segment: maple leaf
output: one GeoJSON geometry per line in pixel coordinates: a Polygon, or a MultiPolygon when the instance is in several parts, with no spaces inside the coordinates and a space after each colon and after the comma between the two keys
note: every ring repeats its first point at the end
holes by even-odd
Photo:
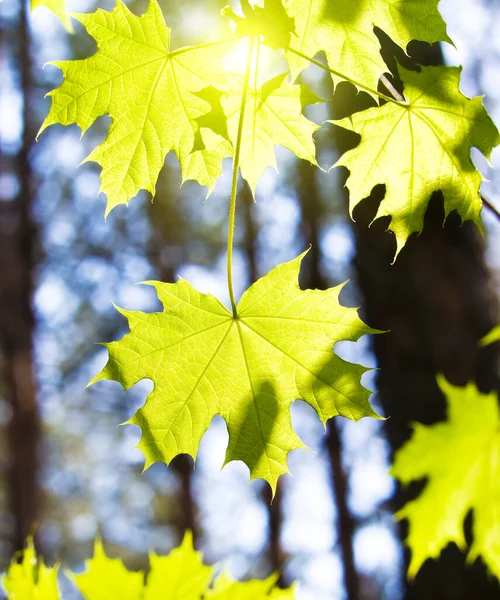
{"type": "Polygon", "coordinates": [[[466,546],[463,523],[469,511],[473,509],[473,542],[467,559],[472,562],[480,555],[491,571],[500,579],[500,447],[500,416],[498,398],[495,393],[481,394],[472,382],[464,388],[452,386],[440,375],[438,383],[447,400],[448,410],[448,421],[429,426],[415,423],[412,438],[397,452],[391,473],[404,484],[427,477],[428,481],[418,498],[406,504],[396,515],[400,519],[407,518],[409,522],[409,533],[407,543],[413,553],[409,568],[409,576],[414,576],[427,558],[436,558],[451,541],[464,550],[466,546]]]}
{"type": "Polygon", "coordinates": [[[279,577],[275,574],[264,580],[252,580],[245,582],[241,582],[235,581],[224,572],[215,582],[212,590],[209,591],[206,596],[207,600],[293,600],[295,596],[293,587],[286,589],[287,590],[278,588],[274,585],[279,577]]]}
{"type": "Polygon", "coordinates": [[[202,555],[194,549],[192,533],[187,531],[180,547],[175,549],[166,556],[159,556],[153,553],[150,557],[151,570],[148,576],[144,600],[192,600],[202,600],[213,575],[213,568],[203,564],[202,555]]]}
{"type": "Polygon", "coordinates": [[[105,553],[101,541],[96,541],[94,548],[94,557],[86,562],[86,570],[83,574],[70,575],[80,592],[86,600],[108,600],[112,598],[120,598],[120,600],[136,600],[142,597],[144,586],[144,574],[140,572],[131,572],[126,569],[121,560],[109,558],[105,553]]]}
{"type": "Polygon", "coordinates": [[[386,192],[375,217],[391,216],[389,229],[395,233],[398,254],[412,233],[422,231],[424,215],[432,193],[439,190],[443,193],[446,217],[455,209],[464,220],[472,220],[481,227],[480,211],[482,204],[479,189],[482,178],[470,158],[471,147],[478,148],[488,159],[493,148],[500,143],[499,132],[484,108],[481,98],[469,99],[459,91],[460,67],[425,67],[420,74],[401,69],[407,103],[393,103],[359,112],[345,119],[330,122],[360,134],[361,138],[359,146],[345,153],[334,166],[345,166],[351,171],[346,186],[350,192],[350,207],[351,213],[358,203],[369,195],[376,184],[385,184],[386,192]]]}
{"type": "MultiPolygon", "coordinates": [[[[241,174],[247,181],[254,193],[258,181],[268,166],[276,168],[275,145],[281,145],[293,152],[297,157],[308,161],[318,167],[315,156],[315,144],[312,136],[320,127],[305,117],[302,113],[304,106],[323,101],[305,86],[286,83],[287,73],[283,73],[267,81],[256,89],[249,90],[245,107],[245,117],[241,141],[240,166],[241,174]]],[[[236,145],[243,87],[242,78],[234,74],[230,81],[230,88],[221,98],[222,107],[226,116],[229,135],[234,147],[236,145]]]]}
{"type": "MultiPolygon", "coordinates": [[[[376,89],[379,77],[388,70],[380,54],[380,43],[374,32],[374,26],[379,27],[404,49],[411,40],[419,40],[431,43],[441,41],[451,41],[446,32],[446,26],[437,9],[439,0],[364,0],[333,2],[329,0],[285,0],[284,5],[289,17],[294,18],[296,37],[293,37],[289,47],[311,58],[322,50],[325,54],[329,67],[349,79],[357,81],[376,89]]],[[[308,61],[290,51],[287,56],[293,78],[309,65],[308,61]]],[[[339,79],[333,76],[334,84],[339,79]]]]}
{"type": "Polygon", "coordinates": [[[287,456],[291,450],[305,447],[291,427],[290,406],[295,399],[303,399],[315,409],[324,424],[332,416],[342,415],[354,420],[367,416],[377,416],[368,402],[370,392],[359,383],[365,367],[348,363],[333,353],[333,345],[340,340],[356,340],[362,335],[375,332],[360,320],[355,309],[342,307],[337,300],[342,286],[325,291],[299,289],[298,275],[303,254],[293,261],[278,266],[250,287],[243,295],[238,305],[236,318],[217,298],[199,292],[183,279],[174,284],[147,282],[155,288],[164,308],[164,312],[151,314],[120,310],[128,320],[131,331],[119,341],[106,344],[109,354],[108,363],[91,383],[101,380],[117,380],[127,389],[145,377],[153,380],[155,386],[144,405],[128,423],[139,425],[143,431],[139,446],[146,459],[145,468],[157,461],[169,463],[177,454],[186,453],[195,458],[200,441],[215,415],[220,414],[225,420],[230,434],[225,463],[240,459],[249,467],[251,478],[263,478],[275,489],[279,476],[287,472],[287,456]]]}
{"type": "Polygon", "coordinates": [[[231,18],[237,26],[235,34],[239,37],[252,36],[258,37],[262,36],[264,42],[273,49],[286,48],[289,46],[291,34],[295,33],[294,20],[288,16],[283,5],[282,0],[264,0],[264,6],[251,6],[248,0],[240,0],[244,18],[236,15],[230,6],[224,7],[222,14],[231,18]]]}
{"type": "Polygon", "coordinates": [[[230,144],[223,138],[200,150],[193,151],[198,118],[209,110],[210,106],[194,93],[210,85],[224,85],[226,75],[220,63],[233,42],[227,42],[170,51],[170,34],[156,0],[151,0],[147,10],[140,18],[134,15],[119,0],[111,13],[98,9],[94,14],[73,15],[97,42],[97,53],[86,59],[50,63],[60,68],[65,76],[62,85],[50,93],[52,100],[51,109],[39,132],[56,123],[67,125],[76,123],[84,133],[98,117],[107,114],[113,119],[108,135],[86,160],[98,162],[102,167],[101,189],[108,197],[107,215],[118,204],[126,203],[142,189],[154,193],[157,179],[167,154],[173,150],[180,161],[183,180],[194,179],[211,190],[221,173],[222,160],[233,153],[230,144]]]}
{"type": "Polygon", "coordinates": [[[23,553],[21,562],[13,561],[10,566],[6,575],[3,577],[2,586],[9,600],[59,600],[59,594],[57,580],[57,568],[49,568],[45,566],[41,560],[37,559],[32,539],[29,539],[27,545],[23,553]]]}

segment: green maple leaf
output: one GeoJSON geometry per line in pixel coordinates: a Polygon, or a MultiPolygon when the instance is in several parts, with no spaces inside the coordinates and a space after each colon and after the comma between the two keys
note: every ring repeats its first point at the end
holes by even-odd
{"type": "Polygon", "coordinates": [[[173,551],[167,556],[159,556],[154,554],[150,556],[151,570],[148,576],[144,599],[145,600],[201,600],[213,576],[213,569],[203,564],[202,555],[194,549],[192,535],[189,531],[185,536],[181,546],[173,551]]]}
{"type": "Polygon", "coordinates": [[[264,6],[251,6],[248,0],[240,0],[244,18],[236,15],[230,6],[224,7],[222,14],[231,18],[236,24],[237,28],[235,34],[240,37],[251,36],[262,36],[265,43],[274,49],[285,48],[289,46],[291,34],[295,33],[294,20],[288,16],[281,0],[264,0],[264,6]]]}
{"type": "MultiPolygon", "coordinates": [[[[284,6],[288,14],[295,22],[296,37],[292,36],[290,47],[309,57],[313,56],[322,50],[325,54],[330,68],[349,78],[376,89],[379,77],[388,70],[380,54],[380,45],[373,26],[379,27],[404,49],[411,40],[419,40],[431,43],[441,41],[451,41],[446,34],[446,27],[437,7],[439,0],[363,0],[335,2],[330,0],[285,0],[284,6]]],[[[287,52],[287,58],[294,78],[309,65],[307,61],[292,52],[287,52]]],[[[333,77],[335,83],[338,79],[333,77]]]]}
{"type": "Polygon", "coordinates": [[[284,590],[275,586],[277,575],[272,575],[265,580],[253,580],[245,582],[234,581],[224,573],[214,582],[213,588],[206,596],[207,600],[293,600],[295,596],[293,587],[284,590]]]}
{"type": "Polygon", "coordinates": [[[409,575],[414,576],[427,558],[436,558],[449,542],[455,542],[463,550],[466,546],[463,523],[469,511],[473,510],[473,541],[468,557],[470,563],[480,555],[491,571],[500,579],[500,416],[498,398],[495,393],[481,394],[471,382],[464,388],[452,386],[439,376],[438,383],[447,400],[448,408],[448,421],[429,426],[415,423],[413,436],[396,454],[392,474],[404,484],[427,477],[428,481],[419,498],[408,503],[398,513],[396,517],[409,519],[409,532],[407,543],[412,552],[409,575]]]}
{"type": "Polygon", "coordinates": [[[164,307],[164,312],[149,314],[121,310],[128,320],[131,332],[120,341],[107,344],[109,359],[107,364],[91,383],[101,380],[117,380],[127,389],[145,377],[153,380],[155,385],[145,404],[128,423],[141,426],[142,436],[139,446],[146,459],[146,468],[156,461],[169,463],[177,454],[186,453],[195,458],[201,438],[217,413],[225,419],[230,435],[225,461],[241,460],[247,464],[252,478],[264,478],[275,489],[279,476],[287,471],[287,457],[290,450],[305,447],[291,427],[290,406],[295,399],[303,399],[315,409],[324,424],[332,416],[342,415],[354,420],[367,416],[377,416],[368,403],[370,393],[360,385],[360,379],[366,368],[346,362],[333,353],[333,345],[339,340],[357,340],[361,335],[375,332],[360,320],[355,309],[342,307],[337,300],[342,286],[325,291],[300,289],[297,282],[302,256],[277,267],[250,287],[238,303],[238,319],[216,298],[199,292],[184,280],[174,284],[152,282],[164,307]]]}
{"type": "Polygon", "coordinates": [[[455,209],[464,220],[472,220],[481,227],[480,211],[482,204],[479,189],[482,178],[472,162],[470,155],[472,147],[478,148],[488,159],[493,148],[500,143],[499,133],[483,106],[481,98],[468,99],[459,91],[460,69],[453,67],[426,67],[418,74],[401,68],[408,104],[387,103],[383,106],[356,113],[350,117],[333,123],[357,133],[362,137],[358,147],[345,153],[336,164],[347,167],[351,173],[346,184],[350,192],[350,213],[360,201],[369,196],[374,186],[385,183],[386,192],[375,218],[391,215],[389,228],[396,236],[398,254],[412,233],[422,231],[424,215],[433,192],[442,190],[446,216],[455,209]]]}
{"type": "Polygon", "coordinates": [[[58,600],[59,596],[57,580],[57,568],[49,568],[45,566],[41,560],[37,558],[32,540],[30,538],[26,549],[24,550],[21,562],[14,560],[11,564],[7,573],[3,578],[2,585],[8,600],[58,600]]]}
{"type": "Polygon", "coordinates": [[[69,33],[73,33],[73,28],[70,17],[66,9],[65,0],[30,0],[30,7],[32,11],[39,7],[44,7],[48,9],[56,15],[60,20],[65,28],[69,33]]]}
{"type": "Polygon", "coordinates": [[[105,553],[101,541],[96,541],[94,549],[94,557],[86,562],[86,572],[71,576],[85,600],[108,600],[112,598],[120,598],[120,600],[137,600],[142,598],[144,586],[144,574],[140,572],[129,572],[120,559],[110,559],[105,553]]]}
{"type": "Polygon", "coordinates": [[[101,189],[108,197],[107,213],[119,204],[126,203],[142,189],[154,193],[157,179],[167,154],[173,150],[180,161],[183,180],[194,179],[211,190],[221,173],[222,160],[233,152],[226,139],[213,140],[202,150],[193,150],[198,127],[196,119],[208,111],[211,107],[195,93],[210,85],[224,85],[226,77],[221,62],[232,42],[170,51],[170,34],[156,0],[151,0],[146,12],[140,18],[134,15],[119,0],[112,12],[100,10],[88,15],[73,15],[97,42],[98,52],[89,58],[51,63],[62,69],[64,77],[63,85],[50,93],[53,105],[40,131],[55,123],[66,125],[76,123],[84,133],[98,117],[107,114],[113,119],[107,138],[85,159],[102,165],[101,189]]]}
{"type": "MultiPolygon", "coordinates": [[[[268,166],[276,168],[275,145],[281,145],[293,152],[297,157],[308,161],[316,166],[314,134],[320,127],[305,117],[301,112],[305,106],[322,101],[305,86],[286,83],[287,73],[283,73],[266,82],[256,89],[249,90],[245,107],[245,117],[241,142],[240,166],[242,177],[246,178],[252,191],[268,166]]],[[[226,116],[229,135],[234,147],[236,144],[243,86],[242,78],[235,75],[231,79],[232,84],[229,89],[221,98],[222,107],[226,116]]]]}

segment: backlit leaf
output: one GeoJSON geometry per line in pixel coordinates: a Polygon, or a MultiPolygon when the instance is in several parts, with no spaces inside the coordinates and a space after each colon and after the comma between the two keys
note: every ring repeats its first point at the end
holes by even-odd
{"type": "MultiPolygon", "coordinates": [[[[318,52],[323,51],[331,68],[354,80],[376,89],[379,77],[388,70],[380,54],[380,44],[374,32],[374,26],[380,28],[404,49],[411,40],[419,40],[431,43],[439,41],[449,41],[446,31],[446,26],[437,9],[439,0],[350,0],[342,1],[320,0],[285,0],[284,4],[288,15],[294,19],[296,36],[292,35],[290,46],[309,57],[314,57],[318,52]]],[[[308,66],[308,62],[289,51],[287,57],[293,77],[308,66]]],[[[340,81],[334,76],[334,82],[340,81]]]]}
{"type": "Polygon", "coordinates": [[[291,427],[290,406],[295,399],[303,399],[315,409],[324,424],[332,416],[341,415],[356,420],[366,416],[377,416],[368,403],[369,393],[359,382],[366,368],[346,362],[333,353],[333,345],[340,340],[357,340],[361,335],[374,332],[360,320],[355,309],[342,307],[337,300],[342,286],[325,291],[299,289],[298,276],[302,257],[277,267],[250,287],[238,303],[238,319],[216,298],[199,292],[184,280],[174,284],[152,282],[164,307],[164,312],[149,314],[122,310],[132,331],[120,341],[107,344],[110,359],[104,369],[92,382],[105,379],[119,381],[127,389],[142,379],[150,378],[155,386],[145,404],[129,422],[141,426],[142,436],[139,446],[146,459],[146,467],[157,461],[170,462],[177,454],[186,453],[195,458],[201,438],[215,415],[220,414],[225,419],[230,435],[225,461],[241,460],[247,464],[252,478],[264,478],[274,490],[279,476],[287,472],[287,456],[290,451],[304,446],[291,427]]]}
{"type": "Polygon", "coordinates": [[[2,586],[7,596],[7,600],[58,600],[59,594],[57,580],[57,568],[49,568],[44,565],[42,560],[37,558],[32,540],[30,539],[26,548],[23,552],[21,563],[14,559],[2,581],[2,586]]]}
{"type": "Polygon", "coordinates": [[[64,77],[62,86],[50,93],[53,105],[40,131],[55,123],[66,125],[76,123],[84,133],[98,117],[107,114],[113,119],[108,136],[86,159],[102,165],[101,189],[108,197],[107,213],[119,204],[126,203],[142,189],[154,193],[157,179],[167,154],[173,150],[180,161],[183,180],[194,179],[211,190],[221,172],[222,160],[232,152],[230,145],[223,137],[202,150],[193,150],[198,127],[196,119],[208,111],[211,107],[195,93],[210,85],[224,85],[227,75],[220,65],[232,42],[175,51],[170,50],[170,34],[156,0],[151,0],[147,10],[141,18],[135,15],[119,0],[111,13],[98,9],[94,14],[74,15],[97,42],[98,52],[89,58],[52,63],[62,70],[64,77]]]}
{"type": "Polygon", "coordinates": [[[498,579],[500,577],[500,417],[498,397],[495,393],[481,394],[472,382],[463,388],[453,386],[439,376],[438,383],[447,400],[449,420],[430,426],[415,423],[413,437],[397,452],[391,473],[404,484],[427,477],[427,484],[417,499],[406,504],[397,515],[399,519],[409,519],[409,532],[407,543],[412,552],[408,575],[414,576],[427,558],[436,558],[450,542],[456,543],[460,549],[465,549],[464,520],[469,511],[473,509],[473,542],[467,559],[472,562],[480,556],[498,579]]]}
{"type": "Polygon", "coordinates": [[[442,190],[446,216],[455,209],[464,220],[472,220],[481,227],[480,213],[482,204],[479,189],[482,178],[471,159],[471,147],[478,148],[486,157],[490,156],[492,149],[500,143],[499,133],[483,106],[481,98],[468,99],[459,90],[460,69],[452,67],[425,67],[420,74],[401,69],[408,104],[388,103],[381,107],[371,108],[334,123],[359,134],[361,138],[359,145],[342,156],[335,166],[346,166],[351,172],[346,184],[349,189],[351,214],[358,203],[369,195],[376,184],[385,184],[386,192],[375,218],[391,216],[389,228],[396,236],[398,253],[412,233],[422,231],[424,215],[433,192],[442,190]]]}
{"type": "MultiPolygon", "coordinates": [[[[287,148],[297,156],[317,166],[313,135],[320,127],[305,117],[301,112],[306,105],[322,101],[318,97],[306,90],[305,86],[293,85],[286,82],[287,73],[283,73],[266,82],[255,90],[250,90],[246,101],[244,126],[242,136],[240,162],[241,173],[254,192],[258,181],[268,166],[276,169],[275,146],[281,145],[287,148]]],[[[237,135],[243,86],[241,77],[233,76],[230,91],[222,96],[221,101],[227,120],[230,139],[235,146],[237,135]]]]}

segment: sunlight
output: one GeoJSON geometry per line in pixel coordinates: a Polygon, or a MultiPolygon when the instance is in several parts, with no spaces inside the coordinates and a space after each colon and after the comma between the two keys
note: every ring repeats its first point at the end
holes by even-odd
{"type": "MultiPolygon", "coordinates": [[[[277,68],[280,60],[280,53],[271,49],[260,43],[253,62],[251,76],[251,86],[256,79],[257,85],[261,85],[277,68]],[[256,68],[258,69],[257,78],[255,72],[256,68]]],[[[248,59],[249,47],[249,42],[248,38],[243,38],[235,42],[231,51],[227,54],[223,60],[223,67],[229,72],[244,76],[248,59]]]]}

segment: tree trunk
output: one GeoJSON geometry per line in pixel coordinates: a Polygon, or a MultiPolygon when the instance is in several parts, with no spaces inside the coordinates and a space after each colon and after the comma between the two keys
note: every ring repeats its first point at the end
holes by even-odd
{"type": "MultiPolygon", "coordinates": [[[[337,520],[338,543],[343,566],[345,588],[348,600],[362,600],[360,579],[354,562],[353,541],[356,525],[355,520],[350,511],[347,500],[348,490],[348,479],[342,464],[342,445],[340,433],[335,419],[331,419],[327,426],[325,445],[330,464],[332,492],[338,515],[337,520]]],[[[325,289],[329,286],[322,275],[321,268],[320,225],[322,218],[322,209],[316,176],[318,171],[305,161],[299,161],[297,168],[297,192],[302,215],[302,224],[303,236],[306,243],[312,245],[305,261],[305,267],[302,276],[302,282],[305,287],[313,289],[325,289]]]]}
{"type": "MultiPolygon", "coordinates": [[[[377,379],[379,399],[388,418],[384,425],[393,455],[410,436],[412,421],[432,424],[445,418],[445,401],[436,384],[436,375],[441,372],[452,384],[461,385],[474,379],[482,390],[500,389],[497,369],[499,346],[479,350],[478,341],[497,321],[497,307],[490,277],[484,261],[484,242],[476,226],[469,222],[461,225],[457,213],[451,214],[443,228],[444,212],[441,194],[434,195],[427,211],[423,233],[410,239],[395,263],[391,265],[395,249],[395,240],[386,230],[388,219],[379,219],[369,227],[384,192],[380,185],[354,212],[357,253],[355,261],[359,285],[364,296],[362,304],[367,322],[372,326],[390,332],[372,337],[379,369],[377,379]]],[[[488,576],[482,563],[478,561],[472,566],[465,566],[465,555],[454,545],[449,545],[438,560],[430,560],[425,563],[413,582],[405,582],[404,600],[491,600],[500,598],[500,587],[497,581],[488,576]]],[[[420,63],[440,63],[442,59],[439,48],[427,46],[413,46],[420,63]]],[[[399,485],[392,502],[396,510],[413,497],[421,486],[402,489],[399,485]]],[[[354,102],[360,101],[345,87],[338,96],[336,106],[339,113],[354,102]]],[[[336,129],[336,143],[341,152],[354,145],[353,137],[336,129]]],[[[403,541],[407,532],[406,523],[398,524],[398,534],[403,541]]],[[[466,529],[470,534],[470,521],[466,529]]]]}
{"type": "Polygon", "coordinates": [[[39,449],[41,430],[37,403],[33,359],[33,337],[35,320],[31,304],[33,285],[33,253],[36,230],[31,220],[32,190],[32,177],[29,154],[34,136],[30,125],[31,66],[29,33],[25,3],[22,1],[17,32],[18,67],[20,74],[24,105],[23,111],[24,127],[21,149],[15,159],[15,167],[19,183],[19,192],[12,201],[0,202],[0,359],[2,394],[9,406],[11,413],[7,428],[7,471],[8,493],[14,524],[12,542],[14,551],[22,550],[27,536],[32,533],[40,514],[40,493],[38,477],[39,449]]]}

